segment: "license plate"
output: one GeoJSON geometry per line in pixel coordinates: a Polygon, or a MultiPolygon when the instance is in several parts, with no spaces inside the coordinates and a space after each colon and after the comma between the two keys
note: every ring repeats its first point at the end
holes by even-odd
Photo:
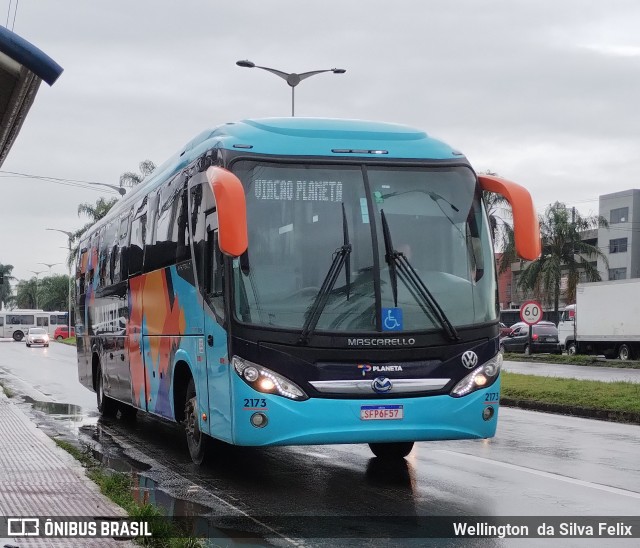
{"type": "Polygon", "coordinates": [[[362,405],[360,416],[361,420],[399,420],[403,419],[403,405],[362,405]]]}

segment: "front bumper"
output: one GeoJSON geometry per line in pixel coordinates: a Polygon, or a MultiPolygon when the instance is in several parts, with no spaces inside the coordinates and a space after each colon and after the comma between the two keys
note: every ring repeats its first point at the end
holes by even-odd
{"type": "Polygon", "coordinates": [[[405,398],[382,399],[341,399],[313,398],[303,401],[294,401],[282,397],[258,392],[242,381],[237,375],[232,374],[232,403],[234,407],[231,439],[233,444],[251,446],[357,443],[444,440],[494,437],[496,431],[500,390],[500,377],[489,387],[460,398],[445,395],[405,398]],[[402,405],[404,418],[399,420],[360,420],[360,410],[362,405],[402,405]],[[256,412],[264,413],[269,421],[263,429],[252,426],[249,418],[256,412]],[[490,420],[483,420],[483,410],[491,405],[495,412],[490,420]]]}

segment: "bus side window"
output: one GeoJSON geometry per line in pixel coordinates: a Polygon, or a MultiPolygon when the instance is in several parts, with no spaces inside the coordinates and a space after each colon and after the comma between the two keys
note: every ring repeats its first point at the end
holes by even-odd
{"type": "Polygon", "coordinates": [[[223,305],[224,301],[223,296],[223,255],[220,250],[218,240],[217,214],[214,212],[206,216],[206,237],[204,267],[204,289],[209,301],[219,315],[223,315],[223,305]]]}
{"type": "Polygon", "coordinates": [[[116,284],[123,280],[126,280],[127,270],[127,249],[129,242],[128,234],[129,236],[129,214],[124,215],[126,216],[121,217],[119,226],[117,243],[113,250],[114,258],[113,260],[112,283],[116,284]]]}

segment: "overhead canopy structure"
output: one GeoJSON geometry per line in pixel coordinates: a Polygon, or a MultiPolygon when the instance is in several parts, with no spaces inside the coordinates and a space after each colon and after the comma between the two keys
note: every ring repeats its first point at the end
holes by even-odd
{"type": "Polygon", "coordinates": [[[42,80],[51,86],[57,80],[63,70],[56,62],[35,46],[4,27],[0,27],[0,165],[1,167],[10,150],[32,105],[42,80]]]}

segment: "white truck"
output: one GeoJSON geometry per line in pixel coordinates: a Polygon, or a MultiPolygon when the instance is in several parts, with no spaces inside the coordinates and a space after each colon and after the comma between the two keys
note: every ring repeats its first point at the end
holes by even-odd
{"type": "Polygon", "coordinates": [[[571,354],[603,354],[607,357],[615,357],[624,360],[640,357],[640,278],[633,279],[588,283],[581,284],[577,287],[576,304],[566,306],[558,325],[558,334],[561,347],[571,354]]]}

